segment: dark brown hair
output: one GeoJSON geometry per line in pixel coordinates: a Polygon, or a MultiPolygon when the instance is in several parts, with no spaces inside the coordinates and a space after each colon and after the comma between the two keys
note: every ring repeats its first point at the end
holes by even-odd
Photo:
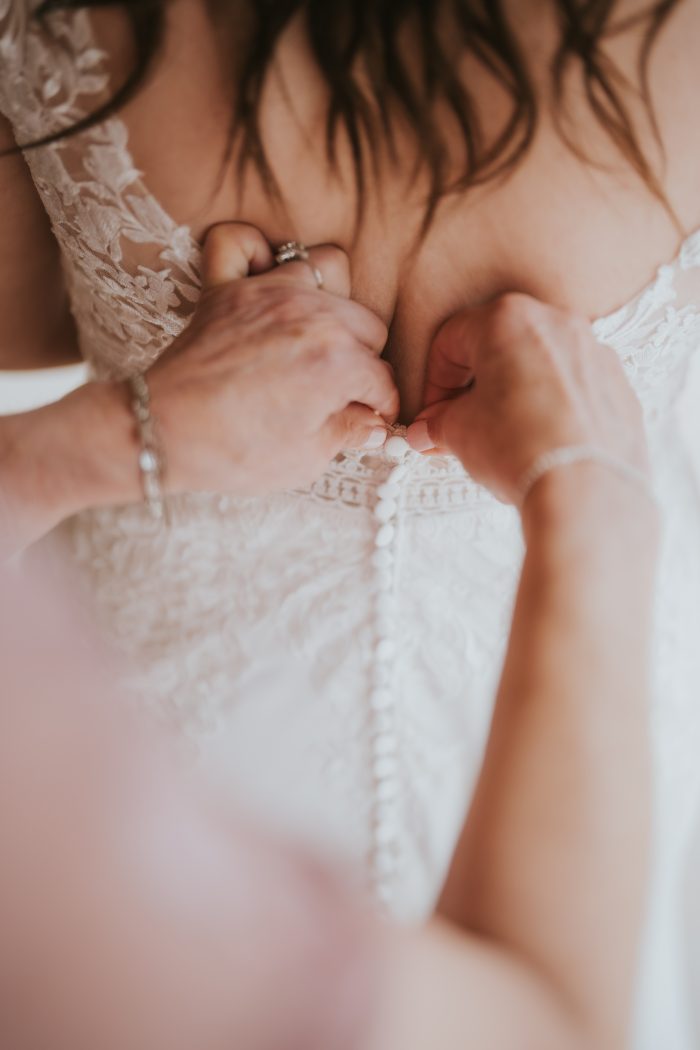
{"type": "MultiPolygon", "coordinates": [[[[269,163],[258,120],[262,94],[280,38],[294,17],[303,17],[311,51],[328,89],[326,142],[329,164],[336,166],[338,135],[344,133],[350,146],[361,209],[369,174],[377,169],[380,157],[395,158],[394,139],[397,119],[410,129],[419,148],[418,165],[431,179],[425,219],[428,224],[440,199],[448,192],[467,189],[514,169],[533,141],[541,103],[524,52],[509,21],[503,0],[244,0],[244,12],[251,22],[245,44],[233,70],[234,91],[229,158],[235,153],[241,176],[252,163],[272,195],[280,192],[269,163]],[[485,139],[477,106],[457,64],[467,54],[491,73],[505,90],[511,105],[509,116],[495,138],[485,139]],[[434,119],[437,104],[447,107],[462,136],[465,157],[462,172],[455,179],[444,123],[434,119]],[[401,44],[406,28],[413,32],[418,59],[410,63],[401,44]],[[439,31],[448,20],[450,34],[439,31]]],[[[610,140],[655,195],[666,204],[657,175],[642,148],[629,103],[635,98],[644,102],[651,127],[659,140],[649,94],[648,71],[650,54],[661,27],[680,0],[658,0],[633,17],[615,21],[616,0],[542,0],[550,3],[561,33],[550,71],[554,114],[560,133],[570,147],[582,154],[566,123],[566,80],[571,70],[578,68],[591,111],[610,140]],[[614,35],[637,29],[641,35],[636,82],[629,82],[606,53],[605,44],[614,35]]],[[[166,29],[166,0],[119,0],[132,28],[135,48],[132,71],[110,101],[61,136],[94,125],[120,109],[139,90],[156,61],[166,29]]],[[[36,13],[42,21],[54,10],[110,6],[110,0],[45,0],[36,13]]],[[[242,5],[231,0],[208,0],[232,24],[242,5]]],[[[29,148],[51,141],[44,138],[29,148]]]]}

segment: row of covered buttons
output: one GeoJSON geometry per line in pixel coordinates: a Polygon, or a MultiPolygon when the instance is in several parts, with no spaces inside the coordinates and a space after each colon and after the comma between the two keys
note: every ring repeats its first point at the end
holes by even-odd
{"type": "Polygon", "coordinates": [[[397,528],[401,494],[401,483],[410,471],[409,456],[414,455],[405,439],[397,433],[389,436],[384,446],[384,453],[392,465],[385,479],[377,488],[377,500],[373,511],[376,527],[372,559],[375,583],[375,646],[370,700],[371,718],[371,756],[374,791],[372,819],[372,879],[375,896],[384,908],[390,903],[399,860],[399,770],[397,750],[394,668],[396,653],[395,632],[395,599],[394,586],[397,552],[397,528]]]}

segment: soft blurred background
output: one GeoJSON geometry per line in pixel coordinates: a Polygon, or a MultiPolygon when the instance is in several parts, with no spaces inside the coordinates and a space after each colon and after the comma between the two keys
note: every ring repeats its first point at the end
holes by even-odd
{"type": "MultiPolygon", "coordinates": [[[[81,365],[33,372],[0,372],[0,415],[33,408],[59,398],[84,381],[85,371],[81,365]]],[[[683,426],[688,436],[689,445],[693,451],[698,480],[700,485],[700,353],[698,355],[680,408],[683,426]]]]}
{"type": "Polygon", "coordinates": [[[36,407],[59,398],[83,382],[85,378],[85,369],[81,366],[72,366],[29,372],[0,372],[0,414],[17,412],[36,407]]]}

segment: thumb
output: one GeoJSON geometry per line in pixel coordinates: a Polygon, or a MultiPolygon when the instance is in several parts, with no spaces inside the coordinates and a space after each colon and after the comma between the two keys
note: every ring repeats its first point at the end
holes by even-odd
{"type": "Polygon", "coordinates": [[[272,249],[263,234],[256,227],[245,223],[227,222],[214,225],[207,232],[204,243],[202,262],[202,281],[204,290],[244,278],[252,274],[258,274],[272,269],[275,265],[272,249]]]}
{"type": "Polygon", "coordinates": [[[407,429],[406,438],[413,450],[421,453],[430,452],[444,452],[450,450],[450,445],[447,435],[447,420],[448,410],[454,403],[452,399],[436,403],[423,410],[413,423],[407,429]]]}
{"type": "Polygon", "coordinates": [[[483,340],[483,326],[488,315],[485,307],[464,308],[447,319],[434,336],[429,353],[424,394],[424,404],[430,405],[459,394],[469,387],[473,379],[483,340]]]}

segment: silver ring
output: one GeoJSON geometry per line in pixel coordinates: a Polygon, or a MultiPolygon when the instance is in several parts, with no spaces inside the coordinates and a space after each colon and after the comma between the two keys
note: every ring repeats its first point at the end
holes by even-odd
{"type": "Polygon", "coordinates": [[[275,253],[275,262],[279,266],[292,262],[303,262],[307,264],[311,270],[318,288],[321,289],[325,286],[323,276],[318,268],[309,260],[309,252],[305,245],[297,241],[288,241],[279,246],[275,253]]]}

